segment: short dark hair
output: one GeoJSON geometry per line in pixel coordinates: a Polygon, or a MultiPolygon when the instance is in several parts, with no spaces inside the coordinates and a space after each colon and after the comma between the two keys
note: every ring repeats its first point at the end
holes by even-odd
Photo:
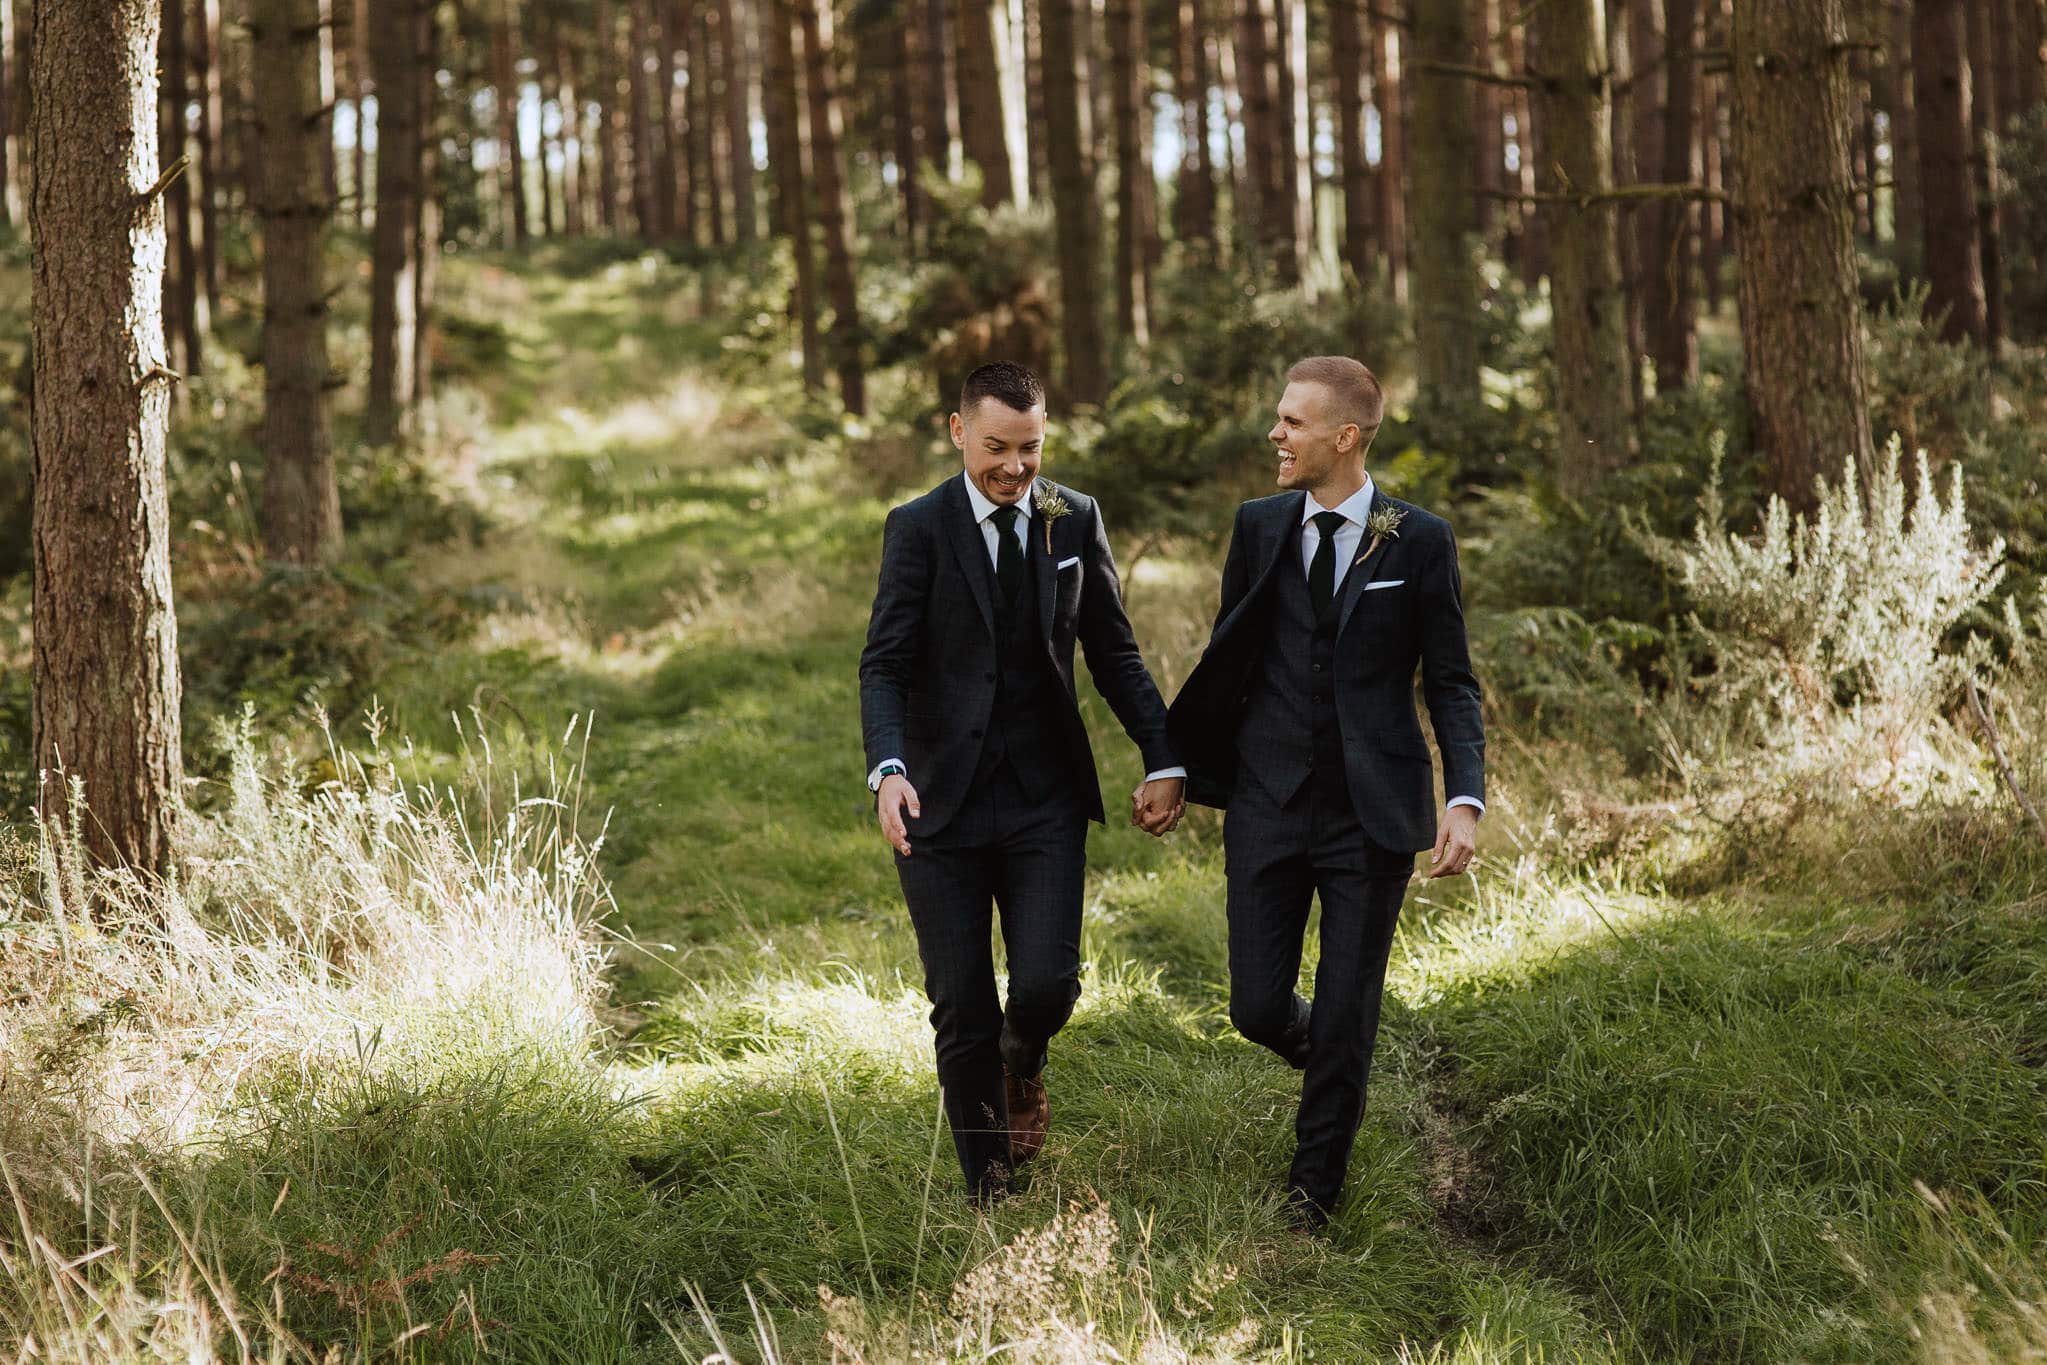
{"type": "Polygon", "coordinates": [[[1045,391],[1042,383],[1032,371],[1021,365],[1007,361],[982,364],[968,375],[960,391],[959,411],[964,414],[970,413],[982,398],[994,397],[1017,412],[1027,412],[1045,401],[1045,391]]]}
{"type": "Polygon", "coordinates": [[[1315,356],[1298,361],[1287,372],[1288,382],[1302,381],[1321,384],[1331,392],[1334,414],[1340,421],[1357,424],[1367,444],[1383,421],[1384,399],[1379,381],[1366,366],[1352,358],[1340,356],[1315,356]]]}

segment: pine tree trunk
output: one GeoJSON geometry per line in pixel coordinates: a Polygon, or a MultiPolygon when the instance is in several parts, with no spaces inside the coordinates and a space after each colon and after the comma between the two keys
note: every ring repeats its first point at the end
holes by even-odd
{"type": "Polygon", "coordinates": [[[952,12],[956,41],[954,67],[961,134],[966,156],[980,168],[982,179],[981,203],[991,208],[1014,201],[998,60],[989,0],[956,0],[952,12]]]}
{"type": "MultiPolygon", "coordinates": [[[[1650,226],[1645,262],[1643,308],[1649,353],[1654,363],[1657,391],[1664,394],[1692,384],[1697,376],[1696,299],[1693,278],[1692,206],[1680,200],[1661,200],[1643,210],[1650,226]]],[[[1696,181],[1695,152],[1696,67],[1691,53],[1696,49],[1697,0],[1666,0],[1665,40],[1669,57],[1661,131],[1660,176],[1668,181],[1696,181]]]]}
{"type": "Polygon", "coordinates": [[[735,7],[734,0],[717,0],[716,7],[721,38],[725,123],[727,134],[729,166],[727,177],[732,197],[733,239],[744,247],[757,237],[757,213],[750,129],[750,102],[751,66],[740,18],[744,11],[735,7]]]}
{"type": "Polygon", "coordinates": [[[1472,408],[1479,403],[1481,316],[1479,310],[1480,253],[1472,176],[1477,160],[1470,88],[1463,77],[1432,68],[1437,63],[1466,67],[1474,64],[1467,5],[1417,5],[1412,26],[1418,67],[1413,80],[1413,152],[1417,166],[1430,168],[1416,178],[1413,193],[1413,297],[1419,403],[1440,411],[1472,408]]]}
{"type": "Polygon", "coordinates": [[[1235,43],[1237,85],[1241,96],[1245,186],[1237,207],[1242,240],[1259,259],[1271,261],[1275,233],[1290,233],[1280,161],[1271,30],[1271,0],[1238,0],[1235,43]]]}
{"type": "Polygon", "coordinates": [[[516,73],[514,0],[495,0],[490,29],[493,95],[496,117],[500,219],[503,246],[514,251],[524,246],[529,235],[526,206],[523,141],[518,124],[519,93],[516,73]]]}
{"type": "Polygon", "coordinates": [[[1927,304],[1930,314],[1946,313],[1942,335],[1951,340],[1967,337],[1980,343],[1986,339],[1986,305],[1977,199],[1970,163],[1970,85],[1966,57],[1963,0],[1916,0],[1912,44],[1914,88],[1920,149],[1924,249],[1930,287],[1927,304]]]}
{"type": "MultiPolygon", "coordinates": [[[[172,364],[189,376],[203,372],[204,354],[191,195],[192,176],[181,171],[163,194],[167,240],[167,263],[163,309],[168,337],[175,343],[172,364]]],[[[186,114],[188,106],[188,56],[185,39],[187,0],[160,0],[162,21],[159,66],[162,94],[160,105],[160,155],[166,169],[188,158],[186,114]]]]}
{"type": "Polygon", "coordinates": [[[1970,82],[1971,168],[1979,207],[1978,234],[1984,293],[1984,343],[1994,356],[2005,333],[2004,323],[2001,214],[1998,209],[2000,176],[1998,142],[2004,115],[1997,80],[1999,61],[1995,50],[2009,39],[2009,29],[1993,38],[1994,0],[1965,0],[1970,82]]]}
{"type": "Polygon", "coordinates": [[[0,0],[0,225],[12,226],[16,213],[17,178],[11,172],[19,164],[20,146],[14,127],[15,88],[21,83],[21,74],[14,63],[14,0],[0,0]]]}
{"type": "Polygon", "coordinates": [[[377,210],[373,241],[370,323],[370,364],[363,434],[372,445],[393,441],[403,429],[414,399],[417,286],[420,129],[417,120],[419,100],[415,46],[421,0],[372,0],[371,56],[378,98],[378,146],[375,172],[377,210]]]}
{"type": "Polygon", "coordinates": [[[1528,12],[1529,58],[1543,148],[1539,192],[1585,196],[1549,205],[1554,357],[1558,397],[1560,485],[1580,497],[1597,487],[1606,475],[1630,462],[1633,448],[1632,372],[1615,207],[1612,174],[1612,95],[1604,12],[1601,0],[1550,0],[1528,12]]]}
{"type": "Polygon", "coordinates": [[[795,263],[795,282],[792,305],[798,323],[805,388],[814,394],[824,387],[824,370],[818,322],[818,295],[811,215],[806,187],[805,134],[793,36],[795,21],[793,7],[810,0],[767,0],[764,28],[764,89],[771,168],[776,191],[773,203],[775,227],[790,240],[795,263]]]}
{"type": "Polygon", "coordinates": [[[1099,403],[1106,394],[1106,355],[1097,304],[1097,211],[1083,150],[1075,9],[1089,0],[1041,0],[1047,109],[1046,132],[1058,245],[1067,396],[1074,403],[1099,403]]]}
{"type": "Polygon", "coordinates": [[[1920,160],[1911,55],[1914,0],[1888,0],[1888,44],[1880,65],[1884,105],[1888,115],[1894,244],[1900,277],[1915,278],[1923,269],[1923,205],[1920,189],[1920,160]]]}
{"type": "Polygon", "coordinates": [[[1837,479],[1851,458],[1866,482],[1872,462],[1852,232],[1851,121],[1843,0],[1736,0],[1730,38],[1734,220],[1741,257],[1739,303],[1745,374],[1757,442],[1768,457],[1773,490],[1795,509],[1811,510],[1817,476],[1837,479]]]}
{"type": "Polygon", "coordinates": [[[1399,26],[1377,12],[1372,17],[1373,103],[1379,118],[1381,150],[1377,189],[1377,219],[1380,242],[1386,258],[1389,289],[1394,302],[1404,304],[1409,301],[1408,272],[1409,249],[1406,207],[1406,146],[1408,125],[1403,104],[1402,81],[1403,72],[1402,35],[1399,26]]]}
{"type": "Polygon", "coordinates": [[[1175,225],[1178,236],[1201,253],[1214,241],[1216,200],[1209,127],[1209,88],[1204,0],[1178,0],[1173,9],[1176,17],[1174,84],[1180,110],[1181,161],[1176,182],[1175,225]]]}
{"type": "Polygon", "coordinates": [[[954,62],[949,0],[924,0],[923,21],[923,48],[926,59],[924,92],[926,100],[925,124],[928,131],[927,153],[933,166],[951,183],[957,183],[961,173],[960,113],[953,76],[954,62]]]}
{"type": "Polygon", "coordinates": [[[597,203],[592,225],[614,236],[621,235],[621,203],[624,191],[622,129],[627,125],[622,113],[627,102],[621,95],[623,76],[618,49],[618,21],[612,0],[595,0],[596,36],[593,60],[596,112],[595,144],[598,152],[597,203]]]}
{"type": "Polygon", "coordinates": [[[1111,46],[1111,73],[1117,173],[1117,230],[1115,250],[1115,322],[1117,335],[1143,348],[1149,345],[1149,318],[1145,308],[1146,291],[1142,282],[1147,263],[1143,246],[1139,178],[1150,175],[1149,148],[1140,143],[1139,128],[1140,55],[1144,49],[1142,0],[1110,0],[1107,16],[1111,46]]]}
{"type": "Polygon", "coordinates": [[[170,387],[161,308],[165,242],[157,144],[158,7],[74,3],[37,3],[28,73],[33,373],[40,377],[30,415],[33,480],[32,743],[36,768],[51,775],[38,789],[38,809],[49,820],[66,816],[67,781],[81,780],[90,814],[80,832],[93,859],[167,872],[181,780],[179,665],[169,557],[170,525],[165,469],[170,387]]]}
{"type": "Polygon", "coordinates": [[[1276,11],[1282,43],[1278,51],[1279,91],[1282,112],[1283,168],[1287,232],[1280,258],[1283,278],[1301,281],[1309,298],[1313,296],[1312,281],[1306,274],[1315,243],[1311,135],[1312,131],[1307,68],[1307,0],[1277,0],[1276,11]]]}
{"type": "Polygon", "coordinates": [[[252,16],[255,42],[256,107],[266,154],[258,188],[264,309],[262,342],[265,394],[261,439],[265,463],[262,522],[266,553],[273,559],[302,564],[329,562],[341,549],[342,530],[326,399],[328,364],[322,242],[333,203],[324,189],[321,147],[332,144],[319,90],[318,0],[255,0],[252,16]]]}
{"type": "Polygon", "coordinates": [[[689,68],[691,79],[687,88],[688,153],[692,182],[701,188],[701,214],[709,245],[722,249],[726,237],[722,179],[716,147],[716,105],[707,18],[700,10],[694,13],[688,26],[689,68]]]}
{"type": "MultiPolygon", "coordinates": [[[[1665,127],[1670,76],[1664,0],[1628,0],[1626,18],[1629,83],[1626,105],[1633,170],[1620,183],[1683,182],[1690,180],[1681,162],[1667,165],[1665,127]]],[[[1658,202],[1627,206],[1623,213],[1624,245],[1627,255],[1631,340],[1642,356],[1653,352],[1653,327],[1649,315],[1652,309],[1663,306],[1658,296],[1663,287],[1664,261],[1658,254],[1658,202]]],[[[1638,399],[1642,366],[1634,365],[1630,372],[1638,377],[1638,399]]]]}
{"type": "MultiPolygon", "coordinates": [[[[1470,91],[1475,127],[1474,218],[1481,243],[1496,241],[1494,228],[1505,171],[1505,123],[1502,109],[1504,88],[1487,82],[1472,82],[1470,91]]],[[[1487,69],[1496,69],[1500,35],[1500,0],[1475,0],[1473,7],[1473,50],[1475,63],[1487,69]]]]}
{"type": "Polygon", "coordinates": [[[1372,181],[1366,143],[1364,33],[1356,0],[1330,0],[1329,25],[1338,148],[1337,160],[1344,206],[1342,256],[1360,286],[1368,286],[1372,280],[1372,181]]]}
{"type": "MultiPolygon", "coordinates": [[[[351,0],[351,67],[354,77],[354,96],[355,134],[352,152],[352,183],[354,192],[351,213],[353,224],[358,229],[366,228],[372,195],[368,179],[367,99],[374,89],[369,52],[370,0],[351,0]]],[[[210,10],[217,5],[217,0],[205,0],[210,10]]],[[[213,163],[209,152],[207,162],[210,170],[213,163]]]]}
{"type": "Polygon", "coordinates": [[[925,202],[919,175],[924,159],[925,131],[920,121],[916,85],[920,61],[916,46],[920,33],[909,20],[906,6],[897,5],[887,13],[885,38],[889,64],[887,79],[892,155],[896,169],[896,187],[902,202],[902,237],[912,258],[924,236],[925,202]]]}
{"type": "Polygon", "coordinates": [[[645,67],[656,27],[651,14],[653,0],[626,0],[628,7],[626,63],[628,124],[631,165],[631,194],[635,231],[643,239],[659,236],[664,219],[662,205],[670,186],[662,180],[655,120],[657,92],[653,91],[645,67]]]}
{"type": "Polygon", "coordinates": [[[2013,108],[2022,113],[2037,109],[2047,96],[2047,4],[2040,0],[2015,0],[2012,46],[2018,57],[2014,67],[2013,108]]]}
{"type": "Polygon", "coordinates": [[[797,0],[797,18],[802,31],[812,169],[817,193],[818,222],[825,253],[824,285],[834,316],[828,339],[833,362],[840,378],[841,400],[847,411],[858,416],[865,413],[864,367],[851,239],[851,214],[840,147],[842,122],[832,55],[831,0],[797,0]]]}
{"type": "MultiPolygon", "coordinates": [[[[1721,195],[1727,189],[1724,78],[1716,75],[1701,79],[1701,115],[1699,133],[1702,182],[1707,190],[1721,195]]],[[[1709,316],[1720,312],[1723,289],[1723,264],[1728,248],[1729,209],[1726,203],[1710,198],[1701,204],[1699,214],[1701,271],[1705,292],[1706,310],[1709,316]]],[[[1713,12],[1720,10],[1719,0],[1707,0],[1713,12]]]]}
{"type": "Polygon", "coordinates": [[[412,47],[417,68],[413,82],[415,134],[410,143],[413,157],[413,239],[418,261],[412,276],[412,407],[415,417],[431,395],[434,348],[434,304],[441,251],[441,209],[437,188],[440,180],[443,106],[435,76],[440,48],[440,0],[424,0],[419,6],[412,47]]]}
{"type": "Polygon", "coordinates": [[[553,43],[551,34],[536,43],[537,125],[537,186],[539,193],[539,234],[550,238],[560,232],[561,222],[557,207],[557,187],[553,167],[558,164],[566,168],[564,121],[561,110],[559,85],[551,60],[553,43]],[[556,109],[557,115],[551,132],[548,114],[550,107],[556,109]]]}

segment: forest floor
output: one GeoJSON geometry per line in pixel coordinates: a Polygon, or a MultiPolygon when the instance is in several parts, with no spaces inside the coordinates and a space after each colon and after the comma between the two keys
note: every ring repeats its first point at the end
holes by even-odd
{"type": "MultiPolygon", "coordinates": [[[[489,1257],[414,1291],[422,1322],[466,1295],[481,1334],[419,1337],[408,1351],[581,1361],[709,1355],[720,1337],[735,1358],[1302,1359],[1979,1359],[2044,1349],[2041,1237],[2047,1233],[2047,865],[1998,811],[1817,808],[1792,839],[1750,827],[1673,833],[1559,752],[1495,724],[1493,792],[1476,877],[1411,887],[1348,1201],[1324,1237],[1292,1231],[1279,1206],[1299,1078],[1228,1026],[1219,823],[1203,812],[1165,842],[1116,823],[1090,831],[1083,999],[1051,1051],[1052,1133],[1023,1190],[984,1218],[967,1210],[939,1115],[917,953],[863,783],[855,671],[887,506],[939,477],[889,486],[835,445],[806,442],[787,392],[737,375],[681,272],[624,262],[582,275],[460,261],[445,276],[467,314],[502,319],[510,344],[477,389],[471,490],[489,525],[476,541],[409,554],[398,571],[422,590],[489,605],[463,640],[402,655],[373,690],[416,752],[458,761],[462,712],[532,766],[579,714],[582,821],[611,887],[608,1038],[569,1062],[485,1055],[443,1063],[430,1083],[387,1067],[344,1096],[266,1118],[190,1185],[230,1273],[257,1299],[282,1248],[402,1246],[410,1265],[489,1257]]],[[[1204,639],[1217,581],[1214,546],[1186,545],[1138,564],[1128,588],[1140,641],[1169,696],[1204,639]]],[[[1139,776],[1137,756],[1091,688],[1082,691],[1111,811],[1139,776]]],[[[307,1302],[285,1312],[309,1339],[351,1340],[373,1309],[285,1278],[307,1302]]],[[[1474,612],[1484,611],[1484,576],[1466,565],[1474,612]]]]}

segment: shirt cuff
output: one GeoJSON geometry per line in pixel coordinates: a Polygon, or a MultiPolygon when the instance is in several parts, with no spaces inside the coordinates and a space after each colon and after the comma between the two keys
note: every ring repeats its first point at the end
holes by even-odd
{"type": "Polygon", "coordinates": [[[1446,804],[1446,810],[1461,805],[1470,806],[1474,808],[1482,815],[1485,809],[1485,804],[1481,799],[1471,796],[1459,796],[1450,799],[1446,804]]]}
{"type": "Polygon", "coordinates": [[[870,792],[877,792],[881,779],[882,770],[893,765],[906,776],[906,767],[899,758],[888,758],[877,764],[868,776],[867,783],[870,792]]]}
{"type": "Polygon", "coordinates": [[[1178,778],[1184,780],[1187,776],[1187,770],[1182,766],[1173,766],[1145,774],[1144,780],[1148,782],[1156,780],[1178,778]]]}

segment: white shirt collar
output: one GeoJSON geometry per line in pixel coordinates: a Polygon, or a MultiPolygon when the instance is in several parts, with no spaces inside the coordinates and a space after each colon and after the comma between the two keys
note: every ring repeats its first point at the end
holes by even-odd
{"type": "MultiPolygon", "coordinates": [[[[963,470],[961,477],[977,524],[984,523],[999,506],[987,497],[963,470]]],[[[1016,505],[1025,521],[1033,516],[1036,476],[1026,488],[1024,495],[1016,505]]]]}
{"type": "Polygon", "coordinates": [[[1362,526],[1368,516],[1374,493],[1374,483],[1368,472],[1363,484],[1353,495],[1334,508],[1323,509],[1311,492],[1304,497],[1302,520],[1304,525],[1317,513],[1324,510],[1336,511],[1352,523],[1362,526]]]}

